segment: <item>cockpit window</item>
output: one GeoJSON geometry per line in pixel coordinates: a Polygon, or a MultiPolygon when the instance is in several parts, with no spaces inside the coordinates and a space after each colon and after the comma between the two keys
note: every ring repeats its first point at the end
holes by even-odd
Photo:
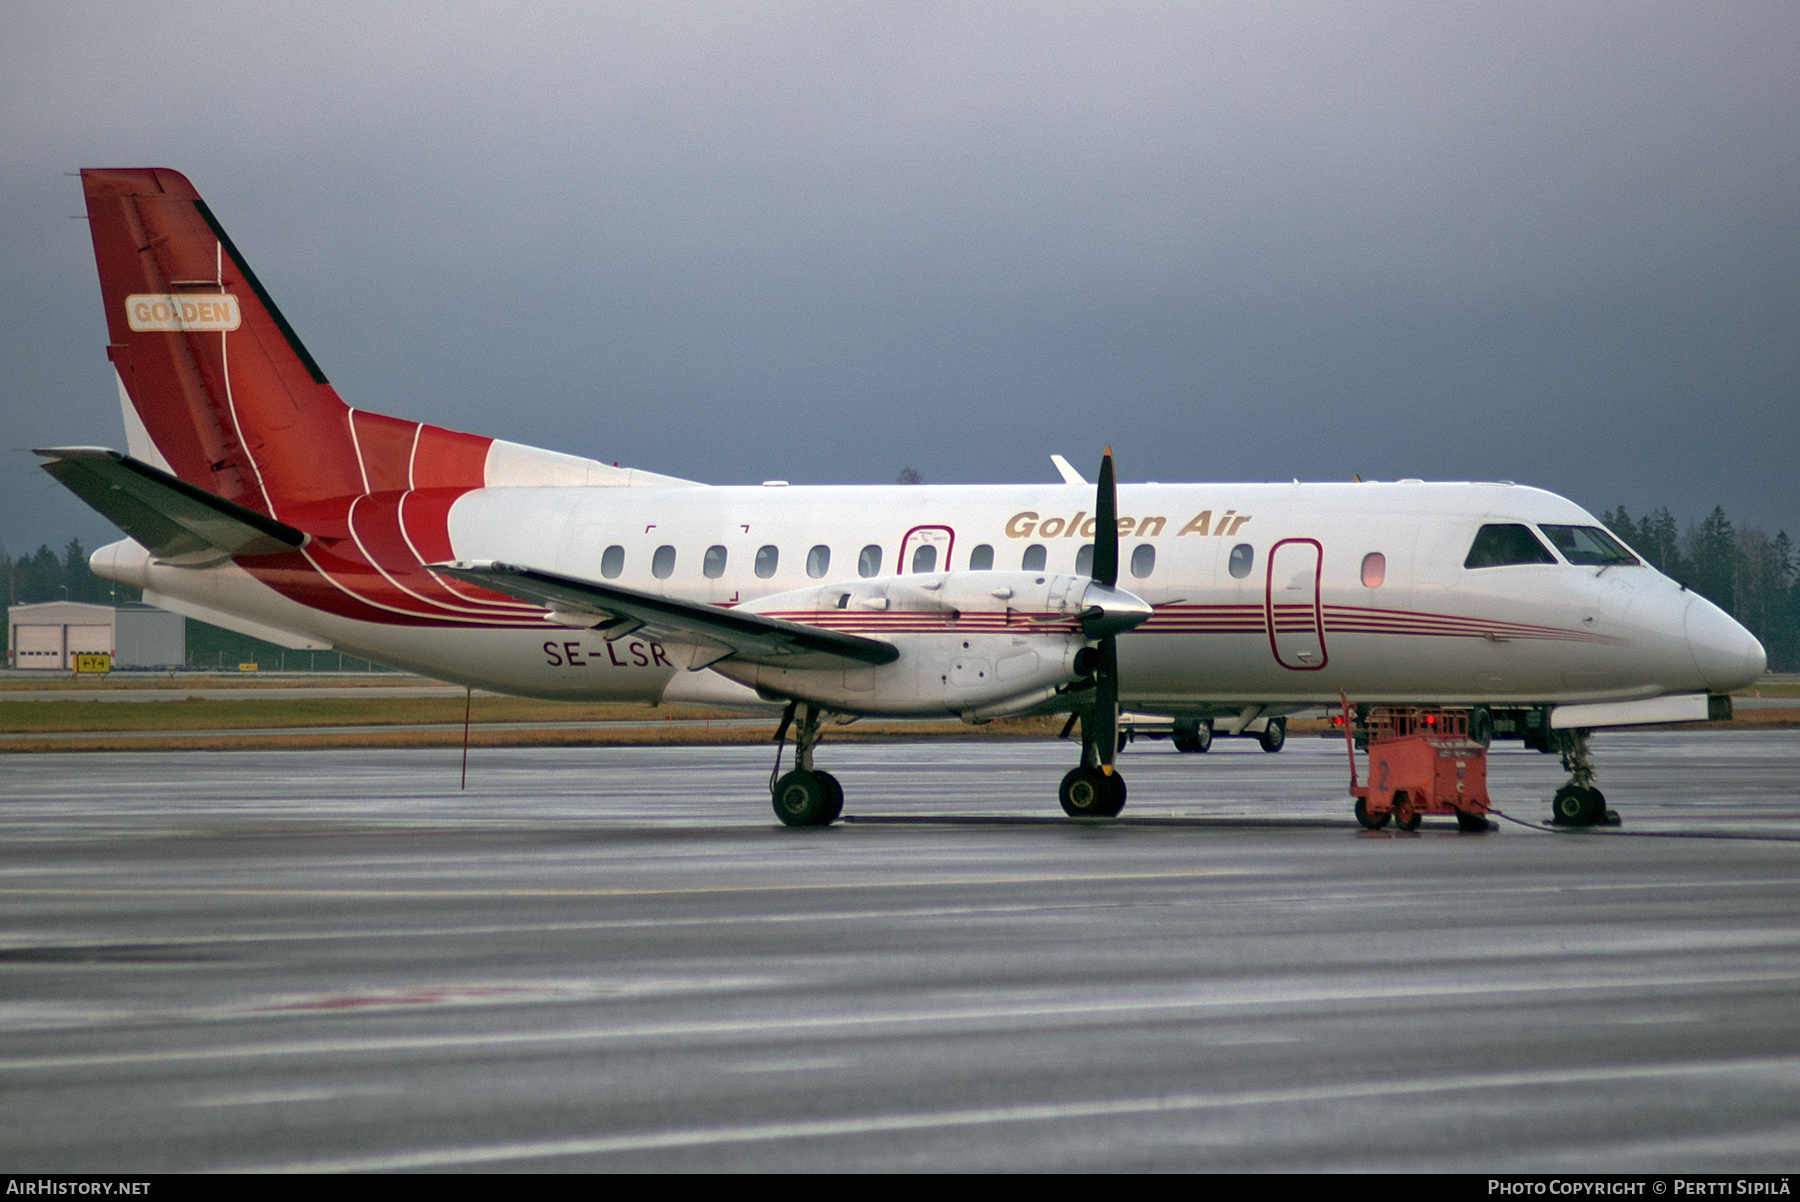
{"type": "Polygon", "coordinates": [[[1569,563],[1576,565],[1601,566],[1637,566],[1641,561],[1604,528],[1540,524],[1540,528],[1569,563]]]}
{"type": "Polygon", "coordinates": [[[1525,564],[1553,564],[1557,561],[1526,525],[1520,524],[1488,524],[1480,527],[1465,561],[1464,568],[1478,568],[1525,564]]]}

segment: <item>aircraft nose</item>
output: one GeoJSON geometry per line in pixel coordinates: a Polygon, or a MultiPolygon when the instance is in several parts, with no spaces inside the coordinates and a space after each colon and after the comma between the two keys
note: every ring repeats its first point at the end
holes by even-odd
{"type": "Polygon", "coordinates": [[[1709,689],[1720,692],[1744,687],[1754,682],[1766,670],[1766,654],[1761,644],[1750,632],[1711,602],[1696,596],[1689,605],[1685,620],[1686,639],[1696,667],[1709,689]]]}

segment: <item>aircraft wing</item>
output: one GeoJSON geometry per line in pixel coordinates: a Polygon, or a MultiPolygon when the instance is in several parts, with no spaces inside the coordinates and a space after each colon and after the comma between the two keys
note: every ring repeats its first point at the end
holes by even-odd
{"type": "Polygon", "coordinates": [[[219,563],[239,555],[265,555],[294,550],[306,544],[308,537],[303,531],[225,499],[124,454],[104,448],[78,447],[41,449],[33,452],[46,458],[43,469],[164,562],[197,567],[219,563]]]}
{"type": "Polygon", "coordinates": [[[548,608],[559,621],[600,630],[609,640],[640,632],[654,638],[693,645],[699,650],[688,666],[696,670],[729,656],[747,662],[795,668],[828,668],[834,665],[883,665],[898,659],[898,649],[889,643],[750,613],[504,563],[485,561],[432,564],[430,570],[548,608]]]}

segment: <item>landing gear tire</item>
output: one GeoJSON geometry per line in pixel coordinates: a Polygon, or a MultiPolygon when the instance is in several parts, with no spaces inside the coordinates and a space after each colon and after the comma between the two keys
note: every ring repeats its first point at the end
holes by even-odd
{"type": "Polygon", "coordinates": [[[783,824],[792,827],[813,827],[830,825],[841,810],[841,789],[830,775],[798,768],[786,774],[777,781],[772,791],[772,802],[775,814],[783,824]]]}
{"type": "Polygon", "coordinates": [[[1411,833],[1418,830],[1422,822],[1422,814],[1412,809],[1410,802],[1405,793],[1396,793],[1394,800],[1394,819],[1397,830],[1411,833]]]}
{"type": "Polygon", "coordinates": [[[1369,830],[1380,830],[1386,827],[1390,820],[1391,813],[1386,812],[1376,815],[1371,815],[1367,807],[1366,799],[1358,798],[1355,803],[1354,810],[1356,818],[1360,825],[1369,830]]]}
{"type": "Polygon", "coordinates": [[[1076,818],[1114,817],[1120,813],[1126,801],[1126,789],[1122,778],[1115,772],[1109,775],[1096,767],[1081,766],[1071,770],[1063,779],[1059,791],[1059,799],[1066,814],[1076,818]]]}
{"type": "Polygon", "coordinates": [[[844,790],[837,778],[830,773],[820,770],[814,770],[814,774],[826,788],[827,794],[826,816],[823,824],[834,822],[841,816],[844,803],[844,790]]]}
{"type": "Polygon", "coordinates": [[[1491,710],[1485,706],[1476,706],[1469,712],[1468,727],[1468,738],[1484,747],[1490,746],[1494,735],[1494,720],[1491,710]]]}
{"type": "Polygon", "coordinates": [[[1285,718],[1277,717],[1271,719],[1258,737],[1263,752],[1274,753],[1280,752],[1286,743],[1285,718]]]}
{"type": "Polygon", "coordinates": [[[1213,739],[1213,729],[1210,721],[1205,721],[1190,727],[1177,726],[1172,735],[1172,740],[1178,752],[1187,753],[1204,753],[1209,750],[1213,739]]]}
{"type": "Polygon", "coordinates": [[[1573,785],[1566,785],[1556,791],[1552,801],[1552,822],[1557,825],[1584,827],[1595,825],[1606,821],[1605,797],[1598,789],[1573,785]]]}
{"type": "Polygon", "coordinates": [[[1491,826],[1485,815],[1458,810],[1457,819],[1459,831],[1466,833],[1487,833],[1491,826]]]}

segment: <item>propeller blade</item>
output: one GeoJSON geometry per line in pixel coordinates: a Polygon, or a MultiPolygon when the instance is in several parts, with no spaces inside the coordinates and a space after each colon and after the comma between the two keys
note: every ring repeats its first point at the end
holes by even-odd
{"type": "Polygon", "coordinates": [[[1116,634],[1119,629],[1128,629],[1148,617],[1149,606],[1128,593],[1112,597],[1117,582],[1119,567],[1116,480],[1111,446],[1105,449],[1097,480],[1095,510],[1096,529],[1091,574],[1102,595],[1112,605],[1096,607],[1083,617],[1091,638],[1098,635],[1091,728],[1086,732],[1102,770],[1110,776],[1116,758],[1117,744],[1119,689],[1116,634]]]}
{"type": "Polygon", "coordinates": [[[1119,564],[1119,551],[1116,486],[1112,453],[1110,446],[1104,452],[1096,489],[1095,515],[1096,529],[1091,575],[1094,580],[1106,586],[1117,584],[1119,564]]]}

